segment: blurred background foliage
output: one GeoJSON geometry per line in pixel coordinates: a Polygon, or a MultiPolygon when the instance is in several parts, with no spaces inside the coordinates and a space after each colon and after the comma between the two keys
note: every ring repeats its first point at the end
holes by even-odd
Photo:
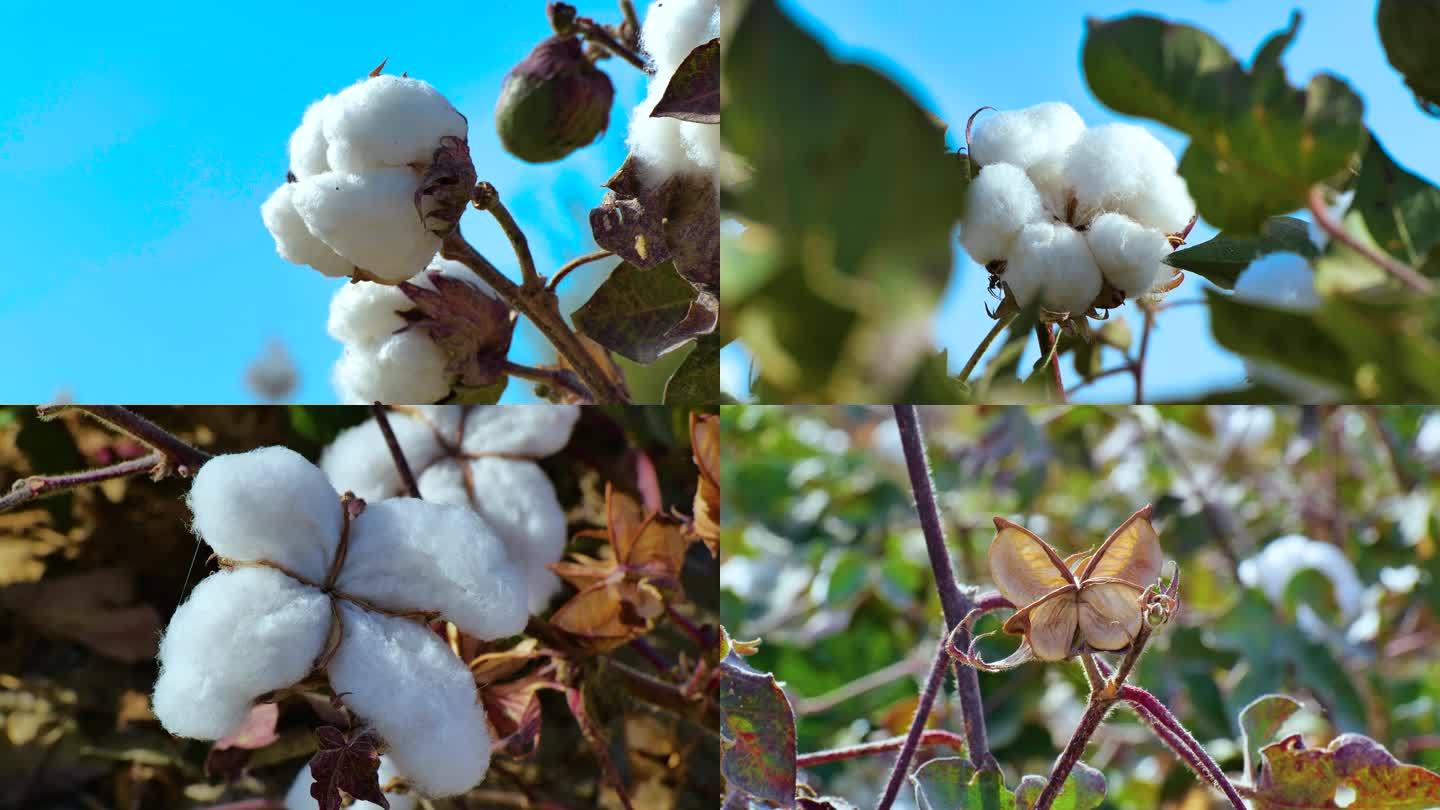
{"type": "MultiPolygon", "coordinates": [[[[1440,468],[1440,412],[1417,407],[1196,407],[922,407],[943,517],[960,581],[992,592],[986,559],[995,514],[1012,518],[1040,534],[1064,555],[1094,546],[1138,507],[1153,502],[1163,549],[1183,573],[1182,610],[1152,641],[1138,669],[1138,683],[1160,696],[1230,774],[1243,769],[1236,714],[1253,698],[1275,691],[1299,697],[1306,708],[1285,726],[1319,747],[1341,732],[1368,733],[1405,762],[1440,768],[1440,564],[1434,472],[1440,468]]],[[[795,709],[800,753],[905,733],[920,683],[941,632],[940,611],[891,412],[877,407],[723,407],[722,621],[735,638],[762,638],[760,650],[746,663],[781,680],[795,709]]],[[[1046,773],[1082,713],[1085,687],[1079,664],[1032,665],[980,678],[992,746],[1012,787],[1022,773],[1046,773]]],[[[1084,759],[1109,779],[1108,808],[1222,807],[1129,712],[1121,711],[1096,735],[1084,759]]],[[[874,803],[894,756],[888,753],[809,769],[801,779],[862,806],[874,803]]],[[[952,675],[930,721],[933,727],[961,731],[952,675]]],[[[998,634],[983,645],[987,660],[1009,653],[1016,640],[998,634]]],[[[977,630],[997,630],[993,614],[977,630]]]]}
{"type": "MultiPolygon", "coordinates": [[[[210,743],[172,737],[161,728],[148,707],[160,632],[183,597],[215,567],[208,549],[190,532],[184,480],[148,481],[143,476],[63,493],[0,515],[0,808],[280,808],[280,799],[316,747],[312,729],[328,716],[297,697],[282,701],[275,739],[237,760],[217,757],[210,743]]],[[[587,407],[566,449],[540,462],[553,482],[573,530],[596,528],[607,483],[633,495],[648,487],[664,506],[689,514],[698,483],[686,408],[587,407]]],[[[648,667],[632,649],[575,658],[586,703],[637,808],[713,808],[718,789],[718,739],[695,731],[697,720],[633,697],[608,662],[648,667]]],[[[542,693],[540,744],[526,760],[497,754],[485,782],[466,799],[435,802],[435,807],[510,808],[536,803],[555,808],[620,807],[616,794],[603,786],[601,767],[562,696],[542,693]]],[[[209,453],[231,453],[279,443],[314,459],[340,430],[372,417],[369,407],[191,407],[138,407],[141,414],[209,453]]],[[[42,422],[31,406],[0,406],[0,492],[27,475],[66,472],[108,464],[147,453],[140,444],[74,412],[42,422]]],[[[675,605],[698,626],[714,625],[718,603],[716,562],[701,542],[690,547],[681,576],[686,598],[675,605]]],[[[661,622],[645,639],[669,661],[700,661],[695,642],[671,622],[661,622]]],[[[228,655],[223,639],[216,639],[216,656],[228,655]]]]}

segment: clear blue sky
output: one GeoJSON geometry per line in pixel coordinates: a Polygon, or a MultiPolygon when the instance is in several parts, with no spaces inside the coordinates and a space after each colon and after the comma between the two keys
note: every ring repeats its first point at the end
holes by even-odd
{"type": "MultiPolygon", "coordinates": [[[[340,282],[279,259],[259,215],[259,205],[286,176],[286,141],[308,102],[355,81],[388,56],[388,69],[432,82],[468,117],[479,177],[493,181],[527,231],[542,269],[593,247],[585,216],[623,156],[627,113],[644,89],[640,73],[615,59],[606,64],[618,91],[610,130],[603,141],[559,163],[534,168],[503,153],[494,134],[493,111],[503,75],[548,33],[542,0],[460,3],[450,7],[369,2],[127,5],[84,1],[63,5],[9,3],[0,40],[6,70],[0,89],[0,236],[5,254],[0,320],[8,350],[0,372],[0,402],[45,402],[61,392],[87,402],[245,402],[254,399],[243,382],[244,369],[271,338],[284,341],[300,369],[299,401],[334,401],[329,375],[340,346],[324,333],[329,300],[340,282]]],[[[514,258],[498,230],[473,210],[464,220],[468,236],[504,270],[514,272],[514,258]]],[[[603,264],[567,280],[566,310],[582,303],[603,264]]],[[[614,0],[572,0],[582,12],[613,21],[619,14],[614,0]]],[[[522,334],[517,361],[541,362],[547,349],[534,334],[522,334]]],[[[516,384],[506,399],[528,394],[528,386],[516,384]]]]}
{"type": "MultiPolygon", "coordinates": [[[[1366,101],[1366,119],[1399,163],[1433,181],[1440,177],[1440,122],[1419,112],[1408,89],[1386,61],[1374,23],[1375,3],[1356,0],[1292,3],[1239,0],[1172,0],[1168,2],[950,2],[946,0],[907,0],[901,3],[866,0],[784,0],[842,56],[874,65],[899,81],[923,103],[957,128],[981,105],[1009,109],[1051,100],[1068,101],[1090,125],[1123,119],[1100,106],[1090,94],[1078,64],[1085,19],[1143,11],[1201,26],[1216,36],[1246,64],[1263,38],[1285,27],[1292,9],[1299,8],[1305,15],[1296,43],[1287,51],[1283,61],[1293,84],[1302,84],[1322,69],[1345,77],[1366,101]]],[[[1147,372],[1147,396],[1172,398],[1207,389],[1241,384],[1244,367],[1217,347],[1211,338],[1204,307],[1192,306],[1164,312],[1154,335],[1147,372]]],[[[991,324],[982,311],[987,275],[956,246],[956,272],[935,320],[936,341],[949,349],[957,369],[991,324]]],[[[1091,401],[1127,401],[1134,394],[1128,376],[1117,376],[1092,387],[1079,398],[1091,401]]],[[[728,390],[737,391],[745,378],[747,361],[740,346],[731,345],[722,356],[728,390]]],[[[1192,276],[1169,297],[1173,301],[1203,297],[1204,281],[1192,276]]],[[[1186,138],[1157,125],[1146,124],[1179,155],[1186,138]]],[[[1192,236],[1192,243],[1209,238],[1215,232],[1202,224],[1192,236]]]]}

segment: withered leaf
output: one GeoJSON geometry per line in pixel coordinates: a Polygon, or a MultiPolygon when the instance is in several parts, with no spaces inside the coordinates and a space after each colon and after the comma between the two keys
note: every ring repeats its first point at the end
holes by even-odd
{"type": "Polygon", "coordinates": [[[691,440],[693,456],[699,472],[699,479],[693,506],[694,513],[692,530],[707,545],[712,555],[718,557],[720,514],[720,496],[718,479],[720,444],[719,417],[714,414],[691,413],[691,440]]]}
{"type": "Polygon", "coordinates": [[[204,767],[207,776],[222,776],[227,782],[240,778],[249,763],[251,751],[266,747],[277,740],[276,726],[279,714],[278,704],[270,702],[253,705],[243,724],[232,733],[215,742],[207,756],[204,767]]]}
{"type": "Polygon", "coordinates": [[[435,289],[431,290],[409,282],[401,282],[400,288],[417,308],[401,313],[411,328],[425,329],[447,355],[446,373],[455,375],[462,386],[475,387],[494,385],[504,378],[503,371],[513,335],[514,325],[506,305],[468,282],[449,277],[438,271],[430,271],[426,276],[435,289]]]}
{"type": "Polygon", "coordinates": [[[348,734],[333,726],[322,726],[315,730],[319,749],[310,762],[311,774],[315,781],[310,787],[310,795],[318,801],[320,810],[339,810],[343,803],[341,792],[355,799],[367,801],[388,809],[390,805],[379,784],[378,773],[380,758],[377,738],[369,730],[357,730],[348,734]]]}
{"type": "Polygon", "coordinates": [[[720,121],[720,43],[718,37],[693,49],[678,67],[661,98],[652,111],[651,117],[670,117],[689,122],[718,125],[720,121]]]}
{"type": "Polygon", "coordinates": [[[41,631],[79,643],[106,657],[129,663],[151,658],[156,654],[161,625],[158,613],[149,604],[135,603],[134,582],[130,574],[118,568],[106,568],[0,589],[0,605],[14,610],[41,631]]]}

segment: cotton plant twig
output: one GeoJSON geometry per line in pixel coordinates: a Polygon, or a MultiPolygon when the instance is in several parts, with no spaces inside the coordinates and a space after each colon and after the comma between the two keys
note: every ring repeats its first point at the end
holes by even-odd
{"type": "Polygon", "coordinates": [[[563,279],[580,266],[615,255],[608,250],[598,250],[575,258],[561,266],[549,280],[545,287],[551,290],[556,290],[563,279]]]}
{"type": "Polygon", "coordinates": [[[1051,385],[1055,401],[1064,405],[1068,400],[1057,356],[1057,348],[1058,338],[1052,326],[1038,321],[1034,328],[1041,355],[1041,372],[1048,371],[1051,378],[1051,385]]]}
{"type": "Polygon", "coordinates": [[[795,701],[794,710],[797,716],[811,715],[825,712],[840,704],[873,690],[890,684],[901,678],[916,675],[925,670],[926,658],[919,656],[911,656],[869,673],[821,695],[811,698],[803,698],[795,701]]]}
{"type": "MultiPolygon", "coordinates": [[[[828,749],[796,756],[796,768],[804,768],[898,750],[909,740],[907,735],[833,749],[828,749]]],[[[926,729],[921,735],[919,743],[920,747],[939,745],[948,746],[959,751],[965,751],[965,737],[950,731],[935,729],[926,729]]]]}
{"type": "Polygon", "coordinates": [[[508,376],[562,389],[579,399],[582,404],[592,404],[593,400],[590,392],[580,381],[575,372],[565,369],[541,369],[506,361],[502,369],[508,376]]]}
{"type": "Polygon", "coordinates": [[[0,513],[14,509],[32,501],[78,488],[115,479],[153,473],[164,461],[164,456],[157,451],[145,456],[90,470],[54,475],[37,475],[17,480],[11,491],[0,497],[0,513]]]}
{"type": "Polygon", "coordinates": [[[957,376],[960,381],[967,382],[982,357],[998,337],[1018,316],[1018,311],[999,316],[987,334],[976,347],[957,376]]]}
{"type": "Polygon", "coordinates": [[[1435,294],[1435,283],[1411,267],[1396,260],[1379,250],[1363,242],[1344,228],[1342,224],[1333,218],[1327,208],[1322,186],[1316,185],[1311,188],[1308,198],[1308,206],[1316,225],[1337,241],[1386,272],[1414,291],[1426,296],[1435,294]]]}
{"type": "Polygon", "coordinates": [[[604,26],[589,18],[580,17],[575,20],[576,30],[588,41],[599,45],[618,56],[636,68],[648,74],[650,70],[644,58],[632,48],[621,42],[604,26]]]}
{"type": "Polygon", "coordinates": [[[919,697],[912,723],[901,747],[876,809],[885,810],[890,807],[904,783],[909,771],[909,766],[919,745],[933,705],[950,664],[947,647],[948,631],[941,638],[933,658],[928,675],[919,697]]]}
{"type": "Polygon", "coordinates": [[[544,283],[537,271],[527,238],[517,222],[501,200],[498,190],[494,185],[486,181],[480,181],[474,188],[471,195],[472,202],[476,208],[487,212],[496,220],[510,243],[519,263],[522,276],[522,286],[525,292],[532,293],[535,289],[544,287],[544,283]]]}
{"type": "Polygon", "coordinates": [[[413,472],[395,435],[389,420],[387,407],[378,401],[371,406],[375,419],[384,439],[395,466],[406,488],[407,494],[411,497],[417,499],[421,498],[420,490],[413,472]]]}

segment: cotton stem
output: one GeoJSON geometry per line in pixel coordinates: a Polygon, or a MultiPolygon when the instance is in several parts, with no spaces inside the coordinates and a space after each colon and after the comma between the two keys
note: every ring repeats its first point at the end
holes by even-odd
{"type": "Polygon", "coordinates": [[[421,498],[419,487],[412,470],[397,440],[389,420],[386,406],[379,402],[374,402],[371,407],[376,421],[395,466],[405,486],[409,497],[417,499],[421,498]]]}
{"type": "MultiPolygon", "coordinates": [[[[796,759],[797,768],[804,768],[878,754],[899,749],[908,741],[908,735],[834,749],[830,749],[799,755],[796,759]]],[[[965,751],[965,741],[962,736],[946,730],[928,729],[922,733],[919,746],[946,745],[958,751],[965,751]]]]}
{"type": "Polygon", "coordinates": [[[182,477],[192,477],[205,462],[211,458],[210,454],[191,445],[172,433],[126,407],[115,405],[67,405],[63,406],[38,406],[37,413],[42,420],[51,420],[70,408],[83,413],[145,444],[162,454],[167,465],[174,473],[182,477]]]}
{"type": "Polygon", "coordinates": [[[1317,185],[1311,188],[1308,199],[1309,209],[1317,225],[1334,239],[1359,255],[1382,269],[1413,290],[1424,295],[1433,295],[1436,286],[1432,280],[1420,274],[1411,267],[1396,260],[1370,245],[1364,243],[1344,228],[1342,224],[1333,218],[1327,208],[1322,187],[1317,185]]]}
{"type": "Polygon", "coordinates": [[[1016,318],[1019,313],[1011,312],[998,318],[987,334],[977,346],[959,373],[958,379],[963,382],[967,382],[979,362],[993,343],[1016,318]]]}
{"type": "Polygon", "coordinates": [[[906,779],[911,761],[918,747],[936,697],[949,665],[949,656],[947,650],[948,632],[942,636],[934,655],[928,676],[920,694],[912,722],[895,762],[884,790],[877,806],[877,810],[888,810],[906,779]]]}
{"type": "Polygon", "coordinates": [[[90,470],[56,475],[37,475],[18,480],[11,491],[0,497],[0,514],[32,501],[78,488],[110,480],[145,474],[152,474],[164,464],[164,456],[157,451],[145,456],[90,470]]]}

